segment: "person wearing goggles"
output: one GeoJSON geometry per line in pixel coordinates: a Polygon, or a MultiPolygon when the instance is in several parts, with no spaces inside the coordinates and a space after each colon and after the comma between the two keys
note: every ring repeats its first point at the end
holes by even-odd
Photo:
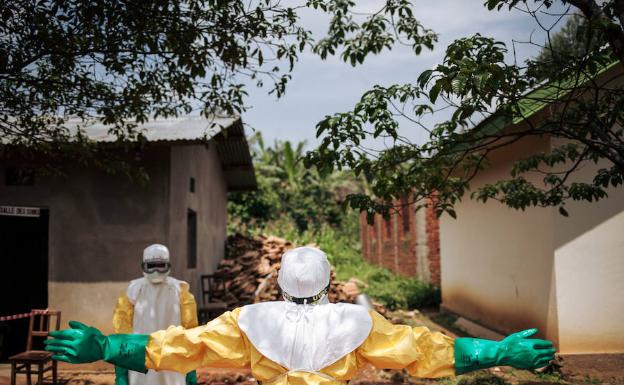
{"type": "Polygon", "coordinates": [[[282,257],[278,280],[284,301],[273,301],[246,305],[227,312],[204,325],[191,329],[172,327],[148,334],[120,334],[104,335],[97,329],[72,321],[69,329],[49,333],[54,339],[46,341],[48,351],[54,352],[53,358],[72,363],[82,363],[103,360],[141,372],[149,370],[175,370],[183,373],[201,367],[228,368],[250,368],[253,376],[263,385],[345,385],[363,366],[370,364],[381,369],[404,369],[412,376],[430,378],[443,377],[501,365],[530,369],[547,366],[554,357],[555,349],[550,341],[531,338],[538,330],[530,329],[515,333],[499,341],[471,338],[452,338],[424,327],[393,324],[378,313],[359,305],[344,303],[330,303],[327,296],[331,270],[326,254],[317,248],[301,247],[287,251],[282,257]]]}
{"type": "MultiPolygon", "coordinates": [[[[141,265],[144,277],[131,281],[125,294],[118,299],[113,316],[113,324],[115,333],[134,333],[139,334],[150,333],[173,326],[181,326],[185,328],[192,328],[198,326],[196,307],[196,303],[187,283],[169,276],[171,269],[169,251],[166,246],[159,244],[154,244],[145,248],[141,265]]],[[[185,375],[174,371],[161,371],[157,372],[152,370],[142,373],[128,370],[120,366],[115,366],[115,385],[183,385],[196,383],[196,372],[192,371],[185,375]]]]}
{"type": "Polygon", "coordinates": [[[149,279],[153,283],[159,283],[163,281],[165,277],[169,274],[172,265],[168,262],[157,262],[153,261],[151,262],[143,262],[142,266],[145,277],[149,279]],[[158,273],[160,274],[153,274],[158,273]]]}

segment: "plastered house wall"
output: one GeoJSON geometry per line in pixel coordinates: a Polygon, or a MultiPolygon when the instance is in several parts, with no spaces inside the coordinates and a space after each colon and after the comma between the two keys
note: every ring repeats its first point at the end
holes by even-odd
{"type": "MultiPolygon", "coordinates": [[[[597,203],[569,202],[566,207],[570,217],[561,216],[554,208],[530,208],[524,211],[513,210],[495,201],[480,203],[466,197],[456,206],[457,220],[444,215],[440,221],[442,304],[444,308],[501,333],[508,333],[531,327],[540,328],[540,335],[554,341],[562,353],[624,352],[624,294],[624,190],[611,188],[609,198],[597,203]]],[[[508,178],[511,162],[533,152],[547,150],[563,143],[544,138],[518,143],[492,158],[488,169],[481,173],[472,184],[472,188],[501,179],[508,178]]],[[[573,181],[587,180],[602,164],[586,166],[571,177],[573,181]]],[[[541,176],[529,175],[538,183],[541,176]]]]}

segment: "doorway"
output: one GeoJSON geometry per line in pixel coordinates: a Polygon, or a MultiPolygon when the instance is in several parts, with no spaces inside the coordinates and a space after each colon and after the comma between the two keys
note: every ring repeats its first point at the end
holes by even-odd
{"type": "MultiPolygon", "coordinates": [[[[0,316],[28,313],[33,309],[47,309],[48,301],[48,225],[49,213],[47,209],[31,208],[8,206],[0,206],[0,284],[0,316]]],[[[29,318],[14,320],[0,321],[0,360],[5,360],[10,356],[25,350],[28,331],[29,318]]]]}

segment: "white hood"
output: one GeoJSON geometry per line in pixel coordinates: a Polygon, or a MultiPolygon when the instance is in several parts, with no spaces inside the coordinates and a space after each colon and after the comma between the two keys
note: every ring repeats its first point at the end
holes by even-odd
{"type": "Polygon", "coordinates": [[[255,348],[264,356],[290,370],[320,371],[353,351],[363,343],[370,333],[372,326],[372,320],[367,309],[362,306],[347,303],[310,305],[300,305],[284,301],[274,301],[244,306],[239,314],[238,324],[255,348]]]}
{"type": "Polygon", "coordinates": [[[299,247],[286,252],[282,257],[278,280],[286,301],[269,302],[244,306],[239,315],[238,324],[255,348],[264,356],[290,370],[300,370],[317,372],[337,361],[360,346],[368,336],[372,327],[372,320],[367,309],[359,305],[347,304],[328,304],[326,290],[329,284],[331,269],[326,255],[321,250],[309,247],[299,247]],[[305,304],[293,303],[297,301],[305,304]]]}
{"type": "Polygon", "coordinates": [[[300,247],[288,251],[282,255],[280,269],[278,275],[278,283],[284,295],[284,299],[291,300],[290,297],[305,298],[311,298],[321,293],[328,287],[330,280],[331,268],[326,255],[319,249],[308,247],[300,247]]]}

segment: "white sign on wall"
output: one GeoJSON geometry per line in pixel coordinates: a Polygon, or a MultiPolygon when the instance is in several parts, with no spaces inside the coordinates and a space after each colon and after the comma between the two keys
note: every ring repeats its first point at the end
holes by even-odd
{"type": "Polygon", "coordinates": [[[0,215],[9,216],[33,217],[40,217],[40,209],[35,207],[8,206],[0,206],[0,215]]]}

